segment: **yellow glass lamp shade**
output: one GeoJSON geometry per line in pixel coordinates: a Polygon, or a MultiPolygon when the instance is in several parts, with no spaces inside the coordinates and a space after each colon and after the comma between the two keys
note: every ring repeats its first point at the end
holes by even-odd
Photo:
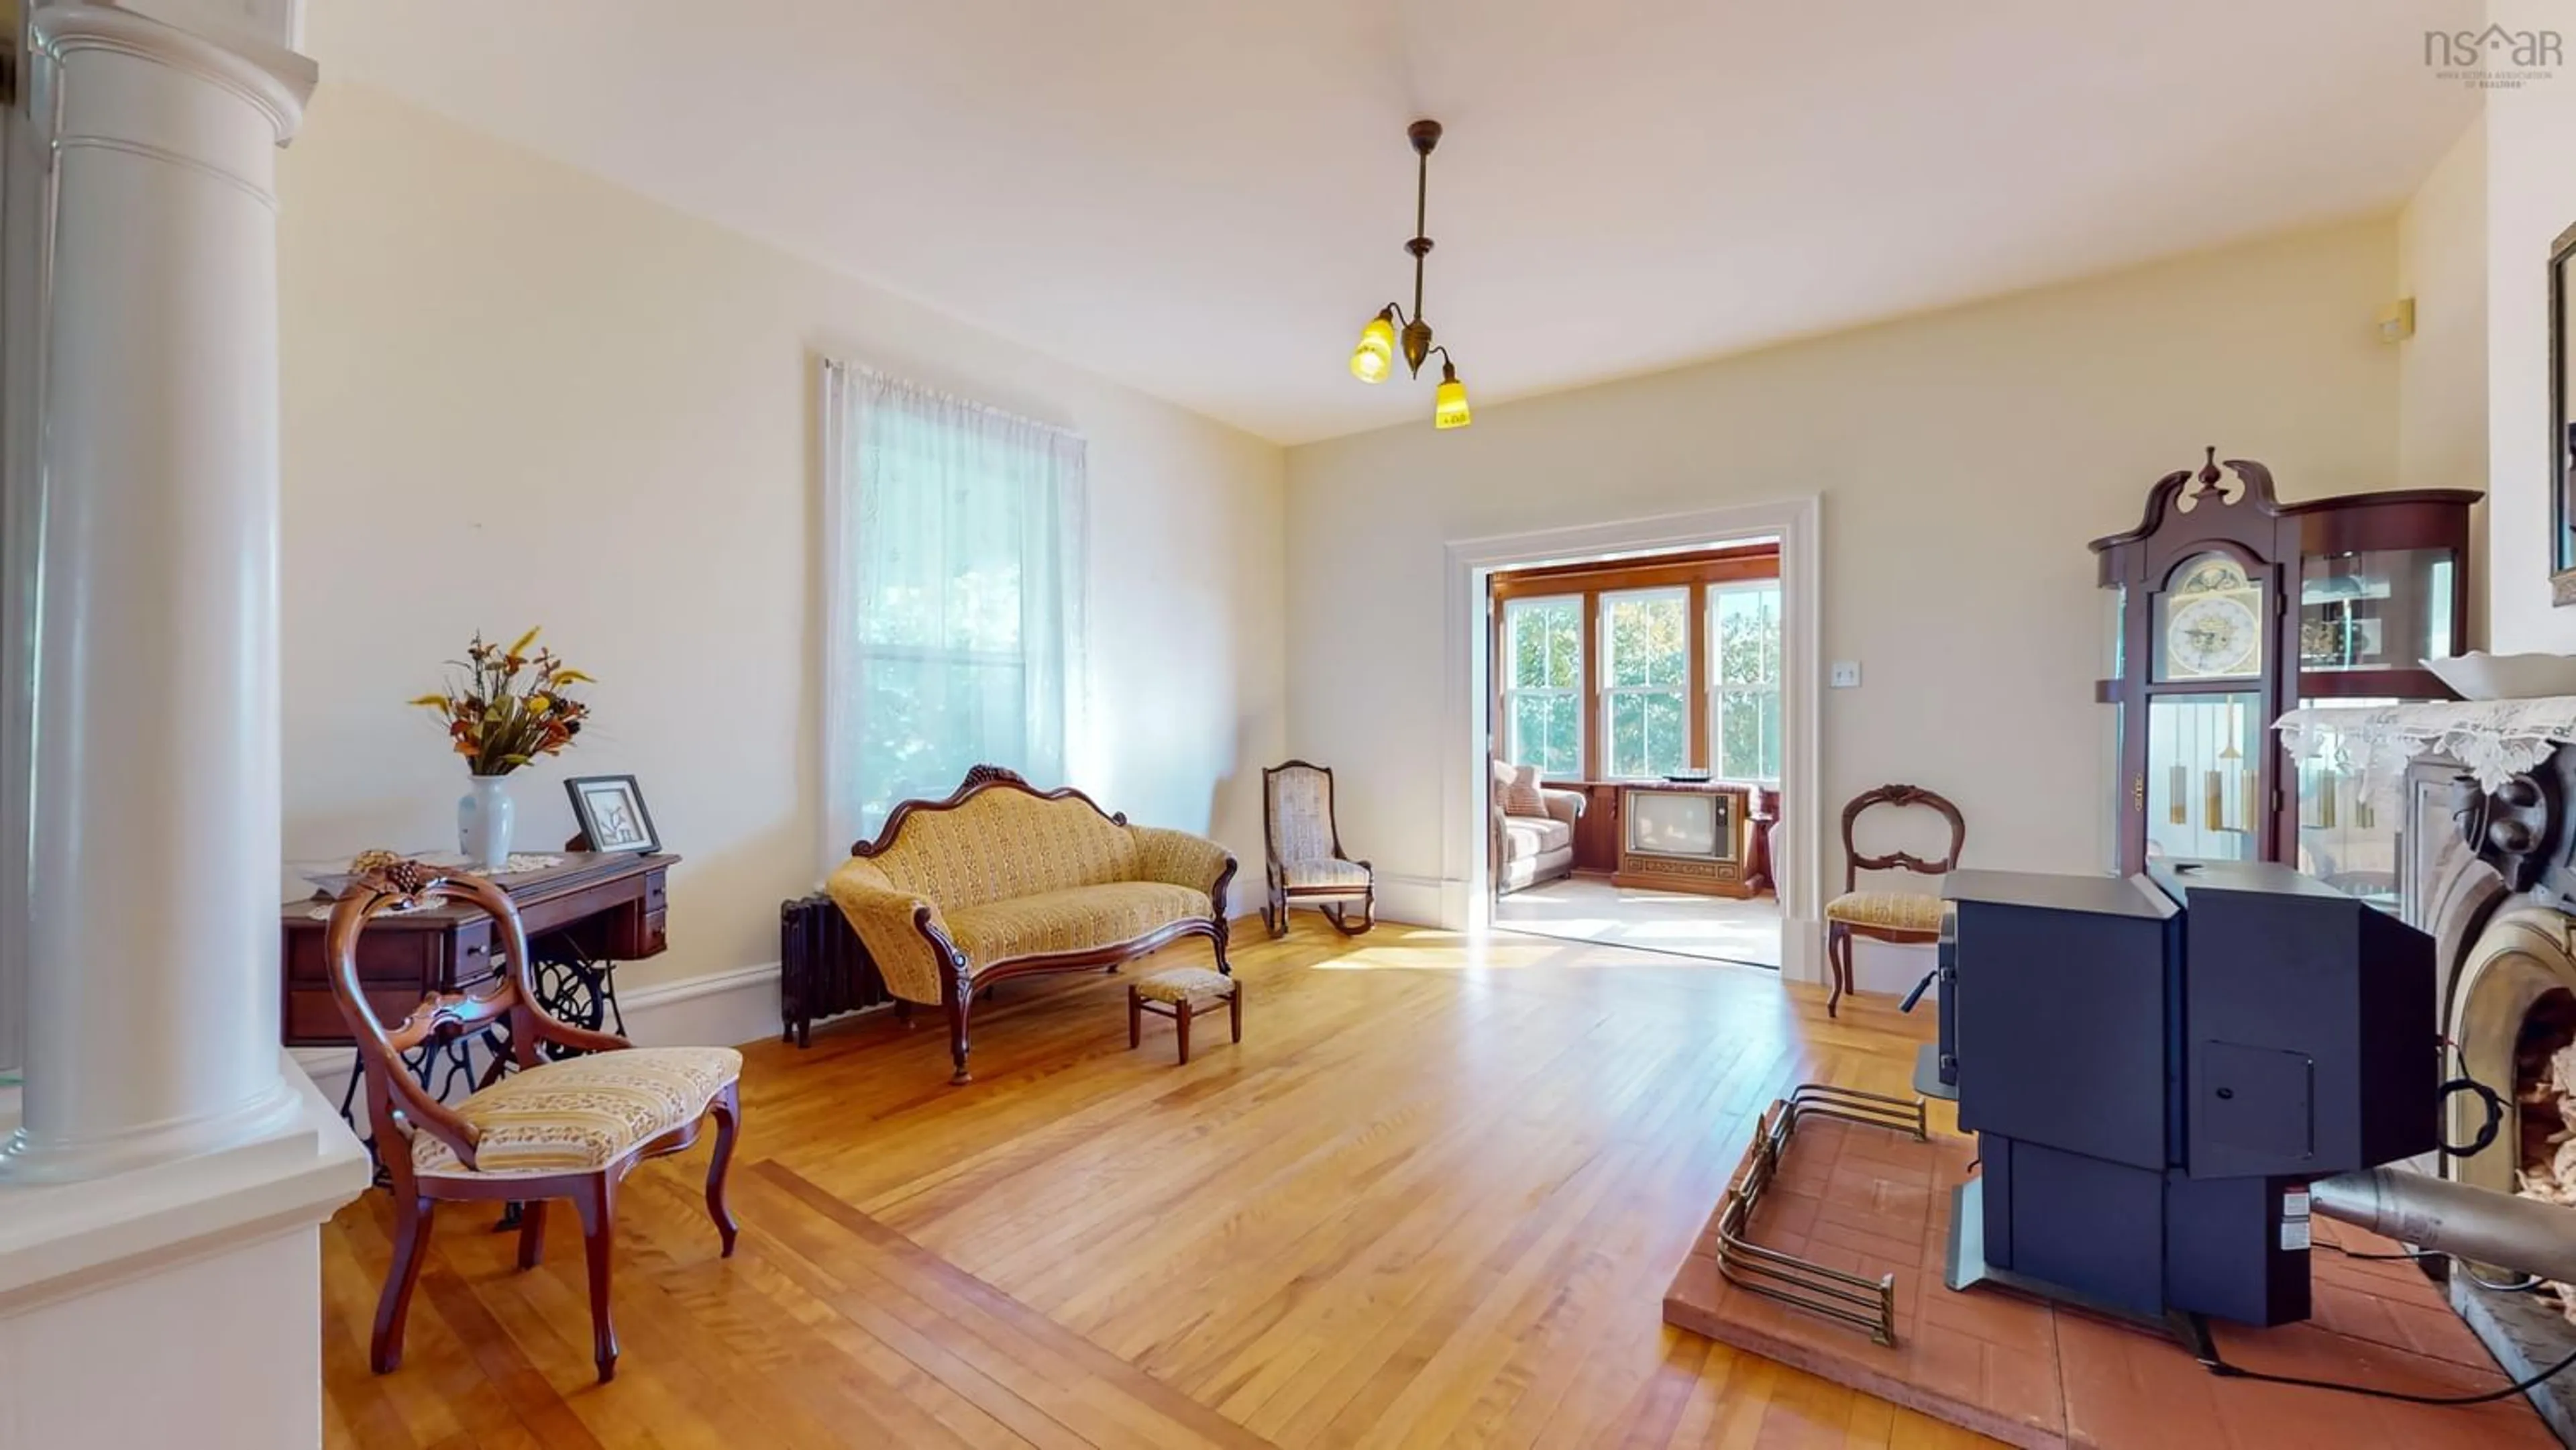
{"type": "Polygon", "coordinates": [[[1444,360],[1443,377],[1437,388],[1435,406],[1435,427],[1442,430],[1467,427],[1471,422],[1471,412],[1465,387],[1457,378],[1454,367],[1444,360]]]}
{"type": "Polygon", "coordinates": [[[1389,375],[1397,339],[1390,309],[1382,311],[1365,326],[1350,362],[1351,373],[1362,382],[1373,384],[1381,382],[1389,375]]]}

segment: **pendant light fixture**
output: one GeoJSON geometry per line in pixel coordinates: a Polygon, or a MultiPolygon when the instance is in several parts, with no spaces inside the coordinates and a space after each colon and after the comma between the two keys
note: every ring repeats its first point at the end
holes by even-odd
{"type": "Polygon", "coordinates": [[[1443,133],[1439,122],[1423,118],[1410,125],[1407,135],[1418,158],[1416,234],[1405,246],[1415,261],[1415,300],[1409,319],[1399,303],[1390,303],[1366,324],[1350,360],[1351,373],[1368,384],[1382,383],[1391,372],[1395,354],[1400,347],[1410,375],[1417,377],[1430,354],[1438,351],[1442,360],[1442,377],[1435,394],[1434,424],[1439,429],[1466,427],[1472,418],[1465,387],[1445,346],[1434,345],[1433,331],[1423,316],[1424,261],[1434,244],[1426,234],[1428,158],[1443,133]]]}

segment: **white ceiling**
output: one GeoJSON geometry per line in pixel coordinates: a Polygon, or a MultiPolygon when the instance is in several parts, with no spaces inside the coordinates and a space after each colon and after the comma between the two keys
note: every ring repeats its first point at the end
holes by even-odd
{"type": "Polygon", "coordinates": [[[1429,416],[1430,379],[1361,386],[1345,370],[1355,331],[1386,300],[1409,297],[1413,167],[1403,129],[1424,113],[1449,127],[1431,173],[1429,315],[1480,404],[1599,381],[2300,225],[2395,208],[2471,118],[2477,98],[2423,66],[2425,27],[2477,21],[2472,0],[1064,0],[322,0],[312,45],[326,66],[1265,437],[1295,443],[1429,416]]]}

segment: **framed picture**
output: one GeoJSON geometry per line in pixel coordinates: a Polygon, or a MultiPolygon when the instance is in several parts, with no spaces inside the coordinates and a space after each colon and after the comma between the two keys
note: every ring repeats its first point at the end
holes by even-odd
{"type": "Polygon", "coordinates": [[[569,778],[564,783],[580,829],[596,852],[653,854],[659,851],[660,843],[633,775],[569,778]]]}

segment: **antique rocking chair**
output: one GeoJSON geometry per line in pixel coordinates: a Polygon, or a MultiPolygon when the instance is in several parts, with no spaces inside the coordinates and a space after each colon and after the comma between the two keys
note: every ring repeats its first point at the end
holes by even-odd
{"type": "Polygon", "coordinates": [[[1369,861],[1348,859],[1341,845],[1335,820],[1333,771],[1300,759],[1264,770],[1264,815],[1268,894],[1262,915],[1273,939],[1287,935],[1289,907],[1294,904],[1316,904],[1337,930],[1348,936],[1367,932],[1374,924],[1373,870],[1369,861]],[[1355,926],[1344,914],[1353,902],[1361,913],[1355,926]]]}
{"type": "Polygon", "coordinates": [[[740,1053],[732,1048],[638,1048],[621,1037],[568,1025],[546,1013],[533,994],[525,929],[511,897],[488,881],[405,861],[360,876],[337,900],[325,938],[332,990],[358,1051],[375,1148],[391,1181],[396,1220],[392,1259],[374,1322],[369,1361],[378,1374],[400,1363],[409,1305],[441,1201],[522,1203],[517,1262],[523,1271],[539,1263],[548,1200],[571,1199],[584,1231],[597,1377],[613,1379],[618,1348],[609,1308],[617,1185],[640,1160],[689,1148],[710,1112],[718,1125],[705,1198],[728,1257],[738,1229],[726,1201],[726,1180],[739,1122],[740,1053]],[[458,993],[432,993],[390,1031],[379,1021],[357,974],[357,944],[369,921],[390,911],[443,902],[467,903],[496,919],[505,960],[498,976],[458,993]],[[506,1026],[513,1073],[497,1060],[476,1091],[456,1104],[440,1103],[401,1060],[408,1051],[481,1033],[506,1026]],[[581,1053],[547,1062],[540,1043],[581,1053]]]}

